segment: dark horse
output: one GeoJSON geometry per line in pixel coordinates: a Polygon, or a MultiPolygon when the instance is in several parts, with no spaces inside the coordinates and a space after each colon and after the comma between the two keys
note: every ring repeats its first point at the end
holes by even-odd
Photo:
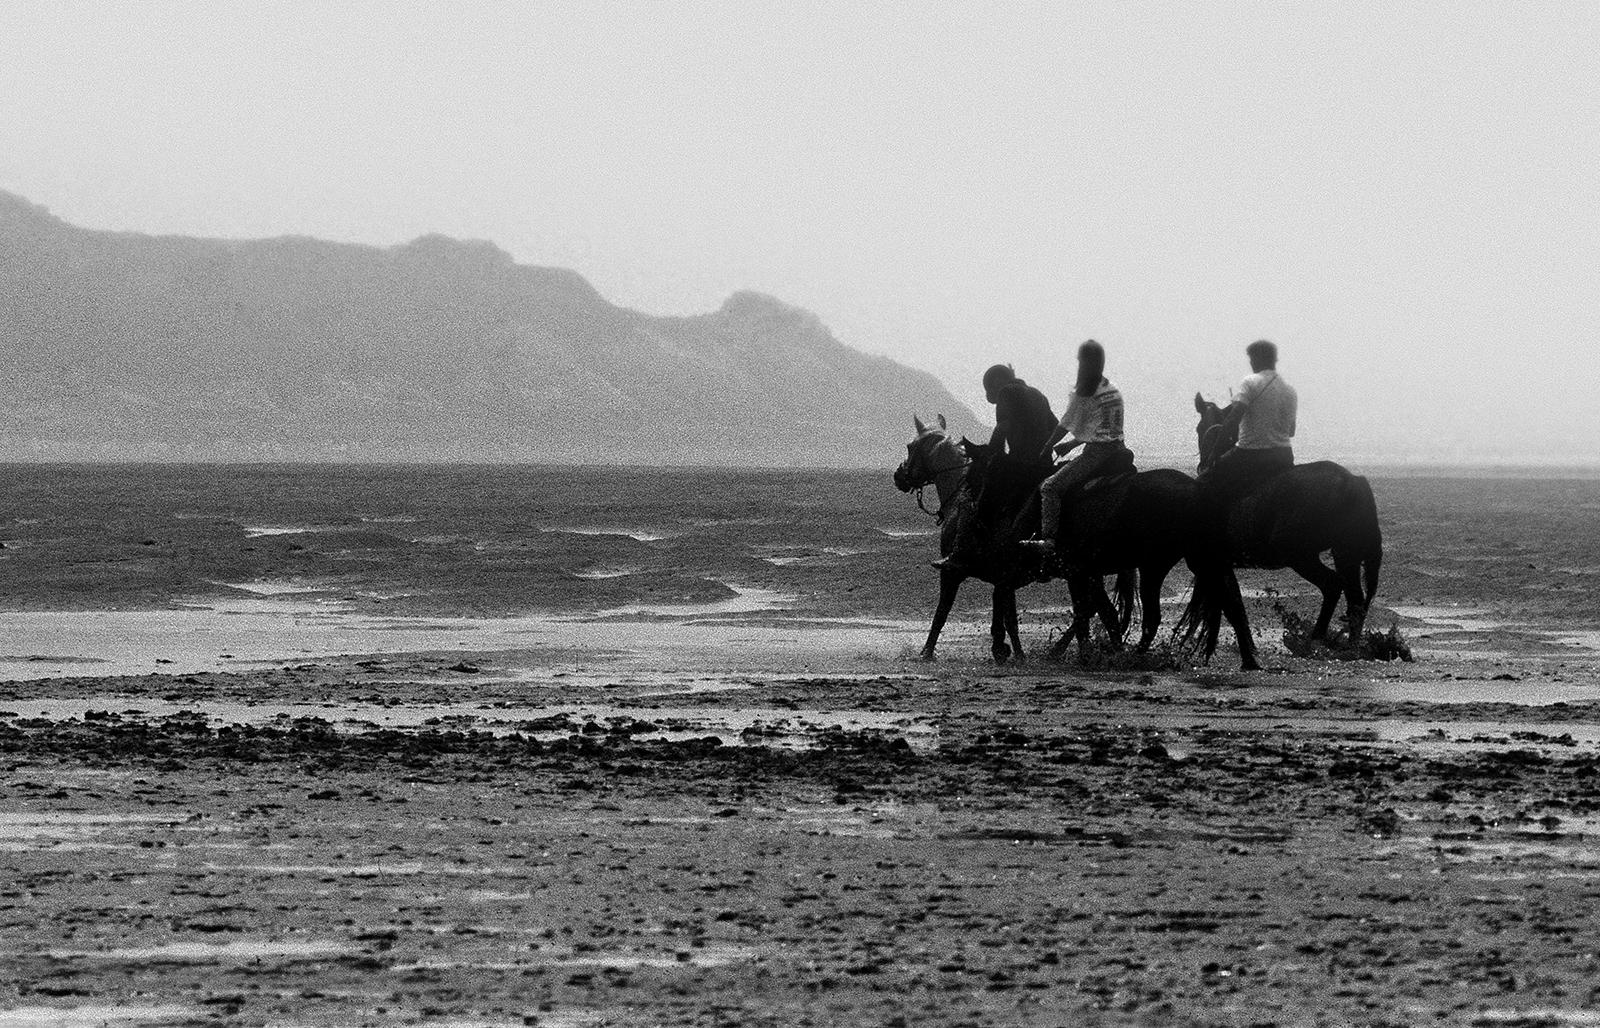
{"type": "MultiPolygon", "coordinates": [[[[1346,598],[1346,618],[1352,643],[1360,638],[1369,606],[1377,589],[1382,556],[1382,537],[1373,494],[1368,480],[1333,462],[1321,461],[1291,467],[1228,506],[1224,522],[1213,529],[1222,534],[1229,558],[1235,567],[1291,568],[1318,588],[1323,601],[1310,638],[1325,639],[1341,590],[1346,598]],[[1321,561],[1321,553],[1331,550],[1333,570],[1321,561]]],[[[1229,409],[1204,400],[1197,392],[1199,470],[1202,475],[1234,444],[1236,434],[1221,427],[1229,409]]]]}
{"type": "MultiPolygon", "coordinates": [[[[1067,499],[1057,543],[1076,607],[1080,601],[1078,589],[1101,582],[1098,576],[1136,567],[1141,605],[1141,633],[1137,648],[1142,652],[1151,645],[1161,621],[1160,594],[1165,577],[1180,560],[1186,562],[1195,577],[1193,619],[1204,617],[1206,657],[1213,652],[1222,615],[1234,626],[1244,670],[1255,670],[1258,666],[1242,601],[1230,564],[1209,547],[1194,478],[1176,470],[1157,469],[1092,480],[1085,489],[1067,499]]],[[[1080,618],[1075,624],[1080,650],[1088,635],[1088,621],[1080,618]]]]}
{"type": "MultiPolygon", "coordinates": [[[[941,572],[939,601],[921,656],[930,660],[961,583],[970,576],[994,585],[991,632],[993,656],[998,662],[1023,655],[1018,629],[1015,590],[1042,579],[1038,557],[1016,545],[1008,516],[996,517],[972,548],[976,559],[969,570],[948,569],[941,572]]],[[[917,436],[907,445],[908,457],[894,472],[894,483],[903,493],[931,486],[937,491],[939,506],[934,514],[941,525],[941,554],[950,554],[964,526],[976,517],[976,497],[981,485],[980,477],[988,471],[988,448],[951,437],[941,415],[937,429],[915,418],[917,436]]],[[[1084,596],[1095,596],[1094,607],[1101,615],[1114,638],[1120,638],[1132,600],[1132,579],[1118,579],[1123,608],[1120,618],[1105,594],[1103,583],[1098,583],[1098,595],[1085,588],[1084,596]]],[[[1087,634],[1087,620],[1079,616],[1083,632],[1087,634]]],[[[1074,590],[1075,610],[1090,609],[1076,605],[1078,590],[1074,590]]]]}

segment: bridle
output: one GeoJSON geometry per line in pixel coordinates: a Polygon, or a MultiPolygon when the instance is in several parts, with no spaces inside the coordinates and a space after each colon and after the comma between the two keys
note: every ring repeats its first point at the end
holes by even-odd
{"type": "MultiPolygon", "coordinates": [[[[924,500],[924,490],[931,485],[935,485],[939,477],[949,472],[966,468],[974,462],[964,454],[957,460],[936,468],[924,469],[919,481],[913,482],[908,478],[907,483],[909,490],[914,490],[915,499],[918,507],[922,512],[935,519],[936,524],[942,524],[945,518],[946,498],[941,494],[939,508],[935,511],[930,511],[926,506],[924,500]]],[[[948,443],[948,437],[944,437],[944,442],[948,443]]]]}
{"type": "Polygon", "coordinates": [[[1208,411],[1202,413],[1201,423],[1197,426],[1198,446],[1198,461],[1197,470],[1203,473],[1216,464],[1222,453],[1230,447],[1231,443],[1225,441],[1219,430],[1223,424],[1222,409],[1213,404],[1207,403],[1208,411]]]}

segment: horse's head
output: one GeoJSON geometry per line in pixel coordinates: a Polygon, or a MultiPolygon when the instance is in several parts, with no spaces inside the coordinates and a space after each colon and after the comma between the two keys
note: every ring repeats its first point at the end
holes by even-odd
{"type": "Polygon", "coordinates": [[[929,485],[942,473],[953,468],[965,466],[968,460],[960,445],[949,435],[944,417],[939,415],[937,428],[925,424],[919,417],[913,419],[918,435],[907,445],[908,457],[896,469],[893,476],[896,487],[904,493],[929,485]]]}
{"type": "Polygon", "coordinates": [[[1230,406],[1220,407],[1214,403],[1206,400],[1197,392],[1194,399],[1195,408],[1199,416],[1196,428],[1197,435],[1198,469],[1202,473],[1208,470],[1220,456],[1234,445],[1237,437],[1237,426],[1229,430],[1225,425],[1230,406]]]}

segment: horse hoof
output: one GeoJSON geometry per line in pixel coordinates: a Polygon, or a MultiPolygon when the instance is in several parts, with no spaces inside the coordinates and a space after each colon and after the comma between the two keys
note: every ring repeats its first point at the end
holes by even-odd
{"type": "Polygon", "coordinates": [[[1261,670],[1261,666],[1253,657],[1242,659],[1241,668],[1242,671],[1257,671],[1261,670]]]}
{"type": "Polygon", "coordinates": [[[930,649],[926,649],[921,652],[919,660],[920,659],[925,662],[931,662],[936,659],[934,650],[930,649]]]}
{"type": "Polygon", "coordinates": [[[1004,664],[1011,658],[1011,650],[1007,645],[993,648],[993,657],[997,664],[1004,664]]]}

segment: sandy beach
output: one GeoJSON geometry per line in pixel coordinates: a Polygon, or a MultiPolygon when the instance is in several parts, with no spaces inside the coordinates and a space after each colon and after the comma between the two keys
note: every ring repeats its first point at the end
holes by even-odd
{"type": "MultiPolygon", "coordinates": [[[[983,593],[968,595],[932,664],[914,659],[924,631],[926,531],[917,520],[845,519],[797,540],[786,522],[694,510],[623,532],[615,515],[574,514],[562,607],[505,614],[512,593],[481,589],[489,614],[427,590],[440,549],[491,561],[511,546],[473,529],[467,542],[374,543],[374,522],[433,539],[429,512],[375,513],[342,530],[317,511],[230,521],[194,546],[258,563],[228,575],[202,567],[185,573],[229,585],[96,610],[56,586],[104,532],[49,518],[12,526],[5,555],[14,601],[0,615],[0,859],[6,866],[0,952],[0,1026],[131,1024],[352,1025],[1585,1025],[1600,1022],[1595,903],[1600,872],[1600,650],[1584,617],[1590,581],[1556,532],[1546,554],[1513,553],[1499,566],[1525,583],[1508,611],[1500,572],[1458,576],[1449,561],[1488,552],[1452,547],[1396,498],[1387,588],[1373,619],[1410,640],[1415,662],[1307,660],[1283,650],[1270,606],[1293,579],[1262,572],[1246,581],[1266,671],[1243,675],[1227,642],[1211,665],[1094,670],[1040,659],[1065,617],[1048,586],[1026,595],[1023,665],[989,664],[983,593]],[[662,583],[698,577],[702,586],[662,596],[662,583]]],[[[102,597],[135,595],[125,563],[168,546],[159,526],[101,546],[102,597]]]]}
{"type": "Polygon", "coordinates": [[[251,669],[60,677],[0,685],[6,783],[0,802],[0,852],[8,868],[0,1023],[479,1024],[1594,1024],[1594,899],[1600,856],[1600,654],[1466,656],[1425,649],[1415,664],[1313,662],[1270,653],[1265,674],[1209,670],[1093,674],[1043,660],[1008,669],[954,658],[929,665],[904,657],[920,626],[792,627],[760,612],[630,620],[526,619],[520,649],[465,624],[409,626],[459,636],[457,646],[251,669]]]}

